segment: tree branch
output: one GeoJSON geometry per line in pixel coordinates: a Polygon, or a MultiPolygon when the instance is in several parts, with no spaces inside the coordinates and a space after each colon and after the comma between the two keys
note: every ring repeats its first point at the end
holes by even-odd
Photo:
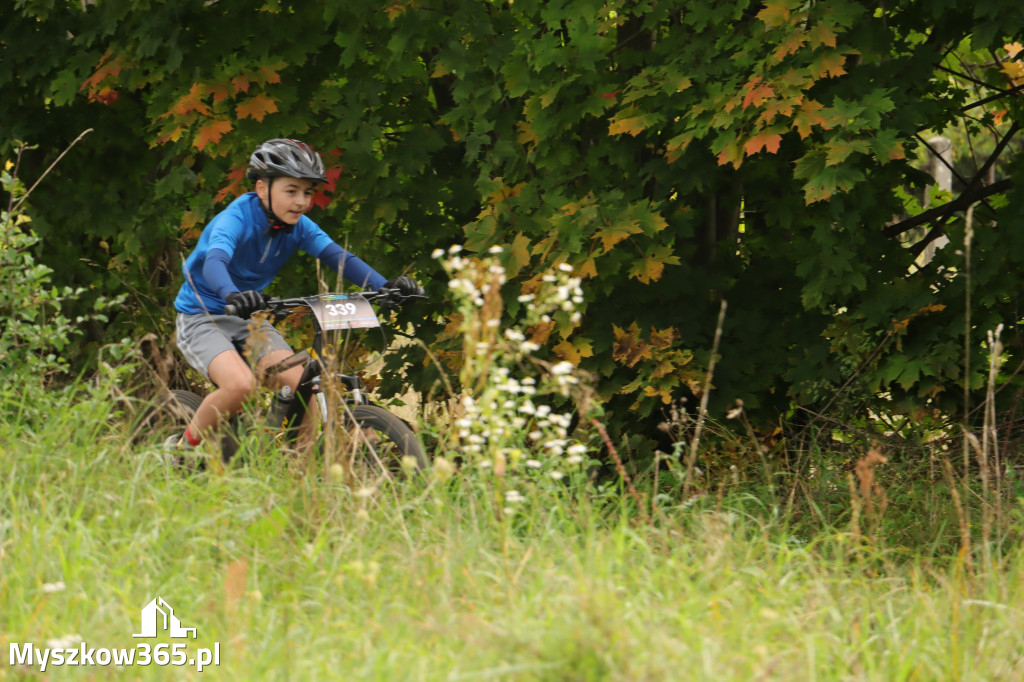
{"type": "Polygon", "coordinates": [[[885,236],[890,238],[898,236],[911,229],[929,222],[938,217],[945,216],[992,195],[1005,191],[1014,185],[1008,178],[986,186],[982,184],[995,163],[1012,138],[1022,127],[1016,120],[1009,128],[985,163],[973,177],[965,190],[956,199],[886,227],[884,231],[885,236]]]}
{"type": "Polygon", "coordinates": [[[1007,178],[987,186],[973,186],[952,201],[901,221],[885,228],[884,233],[886,237],[896,237],[911,229],[930,222],[935,219],[965,208],[971,204],[987,197],[1010,189],[1014,183],[1007,178]]]}

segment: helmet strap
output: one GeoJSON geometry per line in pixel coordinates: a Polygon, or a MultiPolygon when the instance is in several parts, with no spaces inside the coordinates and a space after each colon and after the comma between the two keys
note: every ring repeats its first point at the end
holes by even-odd
{"type": "Polygon", "coordinates": [[[267,190],[267,204],[265,211],[270,227],[271,231],[275,232],[280,231],[284,231],[290,233],[294,226],[287,224],[277,216],[272,207],[272,184],[275,178],[272,176],[266,178],[267,190]]]}

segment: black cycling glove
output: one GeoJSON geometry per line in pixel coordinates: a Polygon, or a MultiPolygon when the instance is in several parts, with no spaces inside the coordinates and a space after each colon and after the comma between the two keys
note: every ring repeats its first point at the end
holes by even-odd
{"type": "Polygon", "coordinates": [[[402,296],[411,296],[416,295],[423,296],[425,293],[423,288],[418,285],[411,277],[405,276],[401,276],[397,278],[389,280],[383,285],[384,288],[397,289],[402,296]]]}
{"type": "Polygon", "coordinates": [[[225,300],[227,304],[234,307],[234,314],[242,318],[249,318],[253,312],[260,310],[266,307],[267,297],[259,291],[252,290],[241,292],[235,292],[228,294],[225,300]]]}

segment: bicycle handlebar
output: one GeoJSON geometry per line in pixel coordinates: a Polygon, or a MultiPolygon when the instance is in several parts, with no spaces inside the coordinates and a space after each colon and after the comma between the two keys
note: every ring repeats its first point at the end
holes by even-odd
{"type": "MultiPolygon", "coordinates": [[[[428,296],[416,294],[405,295],[397,288],[382,288],[375,290],[369,290],[355,293],[361,296],[366,300],[372,302],[382,299],[388,300],[379,302],[399,306],[404,305],[407,301],[420,300],[426,300],[428,296]]],[[[271,298],[266,301],[266,306],[255,311],[267,310],[273,313],[278,313],[290,308],[310,305],[304,298],[271,298]]],[[[235,305],[227,304],[224,309],[224,315],[237,316],[238,310],[235,305]]]]}

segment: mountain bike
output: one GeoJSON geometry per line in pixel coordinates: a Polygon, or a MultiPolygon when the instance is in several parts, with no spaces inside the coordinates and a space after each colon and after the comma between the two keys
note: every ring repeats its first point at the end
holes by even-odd
{"type": "MultiPolygon", "coordinates": [[[[429,461],[419,440],[406,422],[386,409],[370,402],[358,370],[348,373],[335,371],[329,358],[340,357],[334,346],[325,344],[325,333],[381,328],[381,321],[372,303],[393,307],[424,297],[420,295],[404,296],[396,289],[383,289],[350,293],[327,293],[306,297],[269,299],[265,309],[275,324],[293,315],[308,315],[312,318],[313,336],[311,346],[266,369],[269,377],[298,365],[305,366],[295,394],[285,397],[275,393],[265,424],[259,428],[270,431],[281,444],[294,447],[298,442],[300,426],[308,411],[319,417],[320,432],[315,445],[318,453],[326,453],[328,445],[333,441],[332,455],[350,456],[354,468],[392,474],[401,469],[424,469],[429,461]],[[335,414],[329,413],[332,402],[337,406],[335,414]]],[[[203,398],[190,391],[171,390],[146,413],[134,431],[151,444],[185,429],[203,398]]],[[[222,459],[226,464],[237,452],[246,432],[244,415],[235,415],[225,427],[220,443],[222,459]]],[[[234,314],[232,307],[227,305],[225,314],[234,314]]],[[[244,356],[244,347],[238,350],[244,356]]]]}

